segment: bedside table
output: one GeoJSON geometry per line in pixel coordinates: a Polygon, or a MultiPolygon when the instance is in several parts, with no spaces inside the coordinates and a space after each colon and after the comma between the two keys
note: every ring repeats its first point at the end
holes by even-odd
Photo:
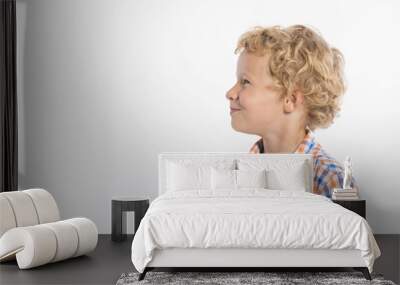
{"type": "Polygon", "coordinates": [[[111,235],[112,241],[122,241],[127,238],[126,229],[126,211],[134,211],[135,219],[134,223],[135,225],[135,234],[138,228],[140,223],[146,212],[149,206],[150,198],[130,197],[112,197],[112,233],[111,235]]]}
{"type": "Polygon", "coordinates": [[[360,200],[362,199],[354,200],[333,200],[332,198],[332,202],[333,202],[340,205],[345,208],[350,210],[356,213],[366,219],[366,200],[360,200]]]}

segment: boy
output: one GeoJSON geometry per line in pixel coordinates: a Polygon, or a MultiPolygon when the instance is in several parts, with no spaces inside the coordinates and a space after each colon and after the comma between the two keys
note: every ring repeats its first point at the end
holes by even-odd
{"type": "MultiPolygon", "coordinates": [[[[327,153],[316,140],[313,131],[317,128],[327,128],[340,110],[341,99],[345,91],[343,75],[343,56],[339,50],[329,46],[321,36],[311,29],[302,25],[295,25],[287,28],[283,28],[279,26],[265,27],[257,26],[240,37],[235,52],[242,51],[239,57],[237,65],[237,82],[226,94],[226,98],[230,101],[231,115],[231,126],[237,131],[257,135],[262,137],[250,147],[250,153],[312,153],[314,160],[314,174],[313,193],[324,195],[331,198],[333,188],[339,188],[343,186],[344,171],[343,166],[327,153]]],[[[356,182],[353,177],[350,186],[357,188],[356,182]]]]}

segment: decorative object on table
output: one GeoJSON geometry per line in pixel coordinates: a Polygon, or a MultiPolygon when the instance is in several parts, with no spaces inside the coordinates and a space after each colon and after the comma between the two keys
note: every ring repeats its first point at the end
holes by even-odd
{"type": "Polygon", "coordinates": [[[365,219],[366,219],[366,200],[332,200],[333,202],[342,206],[343,207],[356,213],[365,219]]]}
{"type": "Polygon", "coordinates": [[[89,219],[82,217],[60,220],[60,216],[58,207],[52,195],[46,190],[39,188],[20,191],[0,192],[0,206],[1,212],[0,235],[0,262],[5,261],[16,260],[20,269],[26,269],[86,254],[96,248],[98,239],[98,231],[96,225],[89,219]]]}
{"type": "Polygon", "coordinates": [[[332,200],[359,200],[358,190],[357,188],[347,189],[338,188],[334,188],[332,194],[332,200]]]}
{"type": "Polygon", "coordinates": [[[126,240],[127,236],[126,231],[126,211],[134,211],[135,219],[135,234],[137,230],[141,221],[147,210],[149,206],[149,198],[137,197],[112,197],[112,241],[121,241],[126,240]]]}
{"type": "Polygon", "coordinates": [[[350,156],[346,156],[344,164],[344,176],[343,185],[343,189],[352,189],[351,185],[352,175],[352,163],[351,158],[350,156]]]}
{"type": "Polygon", "coordinates": [[[334,188],[332,194],[332,200],[359,200],[358,188],[353,188],[351,187],[352,175],[352,161],[350,156],[346,156],[346,158],[344,162],[344,176],[342,188],[334,188]]]}
{"type": "Polygon", "coordinates": [[[194,283],[199,284],[253,284],[328,284],[369,284],[392,285],[397,285],[389,280],[385,280],[383,275],[374,273],[370,274],[373,281],[365,280],[362,273],[357,271],[349,272],[278,272],[279,268],[276,272],[189,272],[163,272],[155,271],[149,272],[147,278],[138,282],[138,272],[123,273],[117,281],[116,285],[156,284],[159,285],[190,284],[194,283]]]}

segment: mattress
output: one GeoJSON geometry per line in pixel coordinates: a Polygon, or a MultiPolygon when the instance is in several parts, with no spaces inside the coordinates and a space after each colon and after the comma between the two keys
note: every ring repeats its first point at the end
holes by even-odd
{"type": "Polygon", "coordinates": [[[372,273],[374,261],[381,253],[367,222],[363,217],[332,202],[329,198],[308,192],[284,190],[272,190],[259,188],[235,190],[227,189],[221,189],[217,191],[188,189],[184,191],[167,192],[154,199],[140,224],[132,241],[131,256],[133,265],[141,273],[153,258],[155,250],[174,248],[220,249],[225,248],[238,249],[243,248],[250,249],[306,249],[359,250],[366,266],[372,273]]]}

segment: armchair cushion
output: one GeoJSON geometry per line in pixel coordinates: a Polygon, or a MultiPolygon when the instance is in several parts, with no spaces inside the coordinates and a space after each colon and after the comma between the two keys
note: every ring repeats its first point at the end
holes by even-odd
{"type": "Polygon", "coordinates": [[[90,220],[85,218],[74,218],[66,220],[50,223],[24,227],[17,227],[9,230],[0,238],[0,261],[10,260],[15,254],[19,268],[26,269],[82,255],[91,251],[97,246],[98,236],[96,225],[90,220]]]}
{"type": "Polygon", "coordinates": [[[82,217],[74,218],[60,221],[60,214],[56,203],[52,195],[44,189],[37,188],[20,191],[0,192],[0,262],[16,259],[20,269],[26,269],[82,255],[94,250],[97,244],[98,238],[98,231],[96,225],[89,219],[82,217]]]}

